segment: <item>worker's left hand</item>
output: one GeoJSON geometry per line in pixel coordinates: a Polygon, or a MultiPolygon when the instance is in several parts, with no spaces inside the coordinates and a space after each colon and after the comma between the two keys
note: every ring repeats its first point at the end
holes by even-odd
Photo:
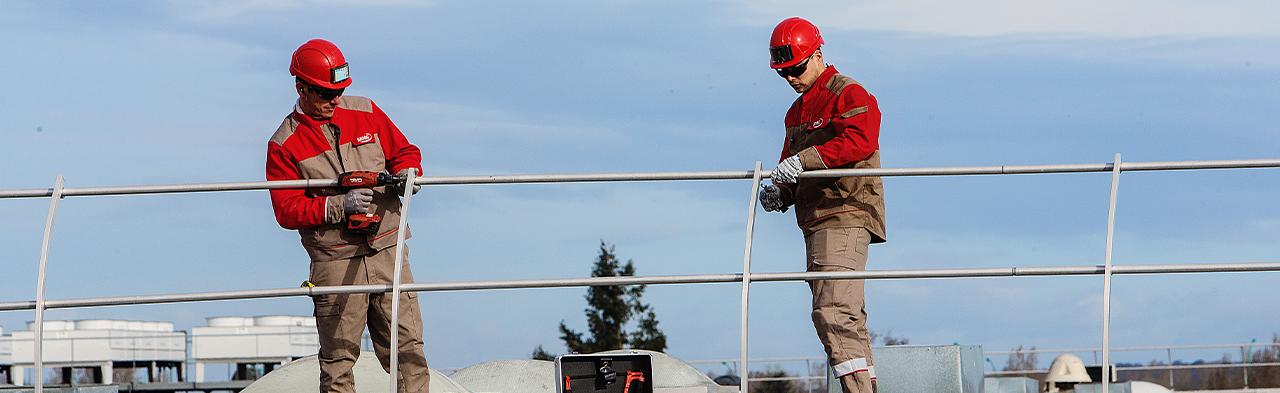
{"type": "MultiPolygon", "coordinates": [[[[395,190],[397,191],[397,195],[404,195],[405,188],[405,183],[395,183],[395,190]]],[[[409,168],[400,170],[397,174],[399,176],[407,176],[410,170],[409,168]]],[[[421,188],[421,185],[414,184],[412,191],[415,196],[421,188]]]]}
{"type": "Polygon", "coordinates": [[[758,199],[761,205],[766,212],[780,212],[784,213],[788,210],[788,206],[784,201],[779,187],[772,185],[765,185],[760,188],[758,199]]]}
{"type": "Polygon", "coordinates": [[[803,166],[798,155],[793,155],[781,161],[772,172],[771,176],[771,180],[774,184],[783,183],[796,183],[797,176],[804,171],[803,166]]]}

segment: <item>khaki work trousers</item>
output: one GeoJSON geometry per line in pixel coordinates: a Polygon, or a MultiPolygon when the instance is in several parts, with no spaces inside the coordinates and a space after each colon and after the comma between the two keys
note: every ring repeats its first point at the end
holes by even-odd
{"type": "MultiPolygon", "coordinates": [[[[875,391],[874,386],[875,375],[870,348],[870,338],[866,324],[864,280],[822,280],[809,282],[813,298],[812,309],[812,318],[815,328],[828,356],[828,361],[841,381],[844,393],[871,393],[875,391]]],[[[807,271],[864,271],[866,264],[870,233],[862,227],[820,229],[806,237],[807,271]]]]}
{"type": "MultiPolygon", "coordinates": [[[[320,393],[355,393],[353,368],[360,354],[362,332],[368,327],[374,351],[384,370],[390,371],[391,320],[392,295],[385,293],[330,294],[313,296],[320,346],[320,393]]],[[[421,316],[416,292],[402,292],[399,305],[398,389],[400,393],[427,393],[430,376],[423,349],[421,316]]],[[[311,262],[310,281],[318,286],[391,284],[394,274],[395,246],[367,255],[327,262],[311,262]]],[[[402,270],[402,283],[413,283],[406,249],[402,270]]]]}

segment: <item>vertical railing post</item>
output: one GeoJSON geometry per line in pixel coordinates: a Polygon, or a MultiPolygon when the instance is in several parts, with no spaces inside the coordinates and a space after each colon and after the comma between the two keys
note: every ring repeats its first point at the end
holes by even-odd
{"type": "Polygon", "coordinates": [[[50,206],[43,237],[36,292],[35,317],[34,355],[35,381],[35,393],[43,393],[43,330],[45,298],[44,291],[45,287],[48,257],[52,230],[60,200],[62,196],[64,179],[60,173],[56,178],[51,198],[50,206]]]}
{"type": "Polygon", "coordinates": [[[1112,182],[1108,214],[1105,263],[1104,268],[1103,324],[1102,369],[1102,392],[1108,392],[1111,373],[1109,365],[1110,327],[1110,304],[1112,273],[1112,256],[1114,232],[1114,224],[1119,176],[1121,172],[1121,153],[1116,153],[1112,170],[1112,182]]]}
{"type": "Polygon", "coordinates": [[[742,366],[740,373],[740,392],[748,392],[748,326],[749,292],[753,234],[758,194],[762,177],[762,167],[761,162],[757,160],[753,174],[753,180],[749,202],[749,209],[745,244],[741,299],[741,342],[740,361],[742,366]]]}
{"type": "Polygon", "coordinates": [[[406,233],[407,229],[407,217],[416,177],[416,169],[409,168],[403,194],[398,227],[396,254],[392,286],[392,313],[390,323],[391,336],[390,345],[390,393],[398,393],[398,355],[399,351],[398,334],[400,323],[399,307],[400,303],[400,283],[402,275],[402,265],[404,261],[406,233]]]}
{"type": "Polygon", "coordinates": [[[1247,347],[1243,345],[1241,347],[1242,361],[1244,381],[1244,389],[1249,389],[1249,369],[1248,364],[1250,359],[1249,359],[1247,347]]]}

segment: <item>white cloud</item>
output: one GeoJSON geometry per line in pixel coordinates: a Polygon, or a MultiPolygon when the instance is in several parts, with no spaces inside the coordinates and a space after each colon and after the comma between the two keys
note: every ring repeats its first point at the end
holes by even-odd
{"type": "Polygon", "coordinates": [[[1211,2],[1142,0],[1121,2],[1098,0],[1068,1],[1035,1],[999,0],[954,2],[941,0],[869,1],[845,2],[814,0],[791,1],[773,0],[760,2],[754,1],[729,0],[746,13],[745,22],[752,24],[771,24],[790,16],[799,15],[811,20],[821,28],[897,31],[962,36],[988,36],[1023,33],[1080,35],[1114,37],[1280,35],[1280,24],[1274,23],[1274,16],[1280,13],[1280,3],[1257,1],[1225,1],[1211,2]]]}
{"type": "Polygon", "coordinates": [[[191,19],[209,21],[227,19],[255,13],[262,11],[287,10],[307,8],[318,9],[328,8],[338,10],[348,8],[389,7],[426,7],[435,6],[438,2],[429,0],[258,0],[238,0],[234,1],[200,1],[187,3],[183,8],[187,17],[191,19]]]}

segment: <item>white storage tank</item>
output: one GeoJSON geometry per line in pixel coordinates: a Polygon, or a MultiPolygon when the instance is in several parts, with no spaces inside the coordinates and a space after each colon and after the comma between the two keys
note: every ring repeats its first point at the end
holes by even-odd
{"type": "MultiPolygon", "coordinates": [[[[44,320],[44,331],[61,331],[74,330],[74,324],[68,321],[60,321],[44,320]]],[[[36,330],[36,322],[31,321],[27,323],[27,330],[32,331],[36,330]]]]}
{"type": "Polygon", "coordinates": [[[207,318],[207,326],[212,327],[238,327],[253,326],[253,320],[250,318],[234,316],[226,316],[222,317],[211,317],[207,318]]]}
{"type": "Polygon", "coordinates": [[[74,322],[74,330],[111,330],[112,327],[115,321],[104,319],[97,319],[95,320],[83,320],[74,322]]]}
{"type": "Polygon", "coordinates": [[[314,317],[308,317],[296,316],[292,317],[293,321],[292,326],[310,327],[316,327],[316,322],[314,317]]]}
{"type": "Polygon", "coordinates": [[[254,326],[293,326],[293,316],[283,315],[277,315],[273,316],[261,316],[253,318],[253,322],[254,326]]]}

